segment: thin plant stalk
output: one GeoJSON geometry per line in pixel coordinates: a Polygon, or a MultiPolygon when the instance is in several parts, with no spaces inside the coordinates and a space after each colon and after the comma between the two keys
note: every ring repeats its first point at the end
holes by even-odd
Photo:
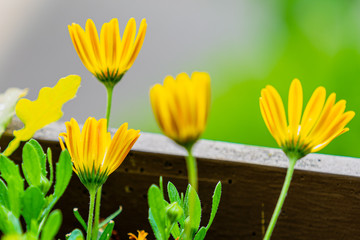
{"type": "MultiPolygon", "coordinates": [[[[96,198],[95,213],[95,217],[93,231],[93,239],[97,239],[97,237],[99,229],[98,230],[99,225],[100,211],[101,200],[102,190],[102,186],[100,186],[97,191],[96,198]]],[[[107,109],[106,113],[107,125],[107,129],[109,129],[110,116],[112,100],[113,86],[106,86],[107,92],[107,109]]]]}
{"type": "Polygon", "coordinates": [[[88,219],[87,233],[86,240],[91,240],[92,234],[93,215],[94,213],[94,206],[96,194],[96,191],[94,190],[89,190],[90,198],[89,214],[88,219]]]}
{"type": "Polygon", "coordinates": [[[288,167],[286,176],[281,192],[271,219],[264,237],[264,240],[268,240],[270,239],[280,213],[288,191],[292,178],[294,170],[295,165],[297,161],[297,158],[293,157],[289,158],[289,167],[288,167]]]}
{"type": "MultiPolygon", "coordinates": [[[[188,173],[188,181],[192,188],[197,192],[198,186],[198,185],[197,162],[192,153],[191,147],[189,147],[188,149],[187,147],[188,155],[186,158],[187,169],[188,173]]],[[[191,190],[189,193],[189,209],[190,223],[191,223],[192,219],[190,219],[194,216],[195,206],[195,201],[196,201],[195,197],[195,193],[191,190]]],[[[189,239],[190,240],[192,239],[191,234],[191,224],[188,224],[186,225],[185,226],[185,239],[189,239]]]]}

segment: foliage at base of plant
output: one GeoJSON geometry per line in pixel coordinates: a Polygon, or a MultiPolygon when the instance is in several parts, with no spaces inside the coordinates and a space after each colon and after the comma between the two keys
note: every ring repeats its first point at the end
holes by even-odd
{"type": "Polygon", "coordinates": [[[19,167],[13,161],[1,154],[0,157],[0,170],[1,174],[0,183],[0,220],[0,231],[4,233],[6,239],[39,239],[44,240],[53,239],[59,230],[62,220],[62,216],[60,210],[51,211],[55,204],[63,194],[70,181],[72,174],[72,166],[70,156],[66,150],[62,152],[56,165],[55,180],[52,159],[52,153],[49,147],[45,155],[41,146],[37,141],[32,139],[25,144],[22,154],[22,162],[21,167],[25,180],[20,173],[19,167]],[[48,194],[49,189],[54,185],[54,193],[48,194]],[[22,221],[25,223],[26,229],[22,229],[22,221]],[[24,179],[29,187],[25,189],[24,179]]]}
{"type": "Polygon", "coordinates": [[[149,221],[157,240],[165,240],[169,239],[171,234],[176,239],[186,239],[203,240],[213,221],[219,205],[221,196],[221,181],[216,185],[213,196],[211,215],[208,223],[206,227],[200,227],[201,217],[201,204],[198,195],[189,183],[184,197],[183,193],[180,194],[174,185],[169,181],[167,187],[169,202],[165,200],[163,192],[162,182],[162,178],[160,178],[160,188],[153,184],[148,191],[149,215],[149,221]],[[189,205],[189,201],[192,194],[195,196],[195,209],[192,216],[190,216],[189,205]],[[191,225],[191,236],[185,236],[185,226],[191,225]]]}

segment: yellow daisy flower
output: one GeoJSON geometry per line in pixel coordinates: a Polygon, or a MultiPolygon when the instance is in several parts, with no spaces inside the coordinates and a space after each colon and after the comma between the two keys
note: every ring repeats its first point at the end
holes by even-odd
{"type": "Polygon", "coordinates": [[[149,234],[143,230],[139,231],[140,230],[137,230],[138,234],[137,238],[134,234],[130,233],[128,233],[129,237],[130,240],[147,240],[146,237],[149,234]]]}
{"type": "Polygon", "coordinates": [[[87,69],[103,83],[108,87],[112,87],[121,80],[126,71],[130,69],[140,51],[146,34],[147,24],[145,19],[142,20],[136,38],[136,23],[133,17],[128,22],[121,40],[119,29],[119,25],[118,20],[115,18],[108,23],[104,23],[101,29],[100,38],[99,38],[95,24],[91,19],[88,19],[86,23],[85,31],[77,24],[74,23],[68,26],[71,39],[76,50],[81,60],[87,69]]]}
{"type": "Polygon", "coordinates": [[[163,85],[157,84],[151,88],[150,93],[151,104],[156,119],[162,131],[170,138],[179,144],[188,148],[192,146],[198,139],[204,130],[205,128],[210,105],[210,77],[208,73],[202,72],[195,72],[191,75],[191,79],[185,72],[177,75],[175,80],[172,76],[167,76],[164,81],[163,85]]]}
{"type": "Polygon", "coordinates": [[[286,118],[284,106],[281,98],[275,88],[269,85],[261,91],[260,106],[262,116],[268,129],[279,145],[287,155],[299,159],[311,152],[315,152],[319,151],[329,144],[332,140],[343,133],[347,132],[350,129],[345,127],[354,116],[356,114],[352,111],[345,112],[346,100],[335,101],[336,95],[334,92],[326,99],[326,91],[324,87],[319,87],[315,90],[306,106],[304,113],[302,115],[303,101],[303,93],[301,84],[298,79],[294,79],[290,87],[288,101],[288,123],[286,118]]]}
{"type": "Polygon", "coordinates": [[[110,132],[107,131],[107,119],[100,119],[98,122],[95,118],[89,117],[86,121],[81,132],[78,124],[76,120],[72,118],[70,121],[65,123],[67,131],[66,133],[61,133],[59,138],[62,149],[64,150],[65,146],[61,138],[62,136],[64,138],[66,146],[71,156],[74,171],[78,176],[83,184],[89,189],[95,190],[99,187],[104,184],[108,176],[118,168],[123,161],[134,144],[140,136],[139,130],[129,129],[127,123],[122,124],[117,131],[112,140],[110,132]]]}

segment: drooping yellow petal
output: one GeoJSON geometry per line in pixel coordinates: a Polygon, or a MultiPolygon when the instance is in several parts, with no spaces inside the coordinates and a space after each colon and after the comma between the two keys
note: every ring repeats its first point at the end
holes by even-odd
{"type": "Polygon", "coordinates": [[[27,141],[33,136],[36,131],[53,122],[58,120],[63,116],[62,108],[63,104],[75,97],[81,81],[80,77],[75,75],[71,75],[59,80],[57,84],[52,88],[46,87],[41,89],[37,100],[33,101],[26,99],[19,100],[16,106],[16,113],[18,117],[24,124],[24,128],[13,132],[15,137],[10,143],[3,154],[7,156],[11,155],[18,147],[21,141],[27,141]]]}

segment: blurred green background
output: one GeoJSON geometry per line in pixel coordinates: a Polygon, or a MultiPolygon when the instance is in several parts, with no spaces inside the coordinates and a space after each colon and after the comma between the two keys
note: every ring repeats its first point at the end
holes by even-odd
{"type": "MultiPolygon", "coordinates": [[[[259,98],[261,89],[269,83],[276,88],[286,103],[290,83],[295,78],[300,78],[304,91],[304,101],[308,100],[315,88],[321,85],[325,87],[328,95],[332,92],[337,92],[337,99],[347,99],[347,110],[354,110],[357,114],[360,106],[360,0],[234,0],[220,1],[216,0],[150,1],[99,1],[95,0],[71,1],[71,7],[67,1],[56,1],[36,0],[30,1],[14,0],[3,3],[0,13],[0,26],[3,38],[0,47],[0,82],[3,89],[10,87],[30,88],[29,98],[34,99],[41,87],[54,85],[60,77],[75,73],[82,77],[82,83],[77,98],[65,105],[63,122],[73,117],[83,123],[88,116],[99,118],[105,115],[106,90],[84,67],[76,54],[66,26],[74,22],[84,27],[87,19],[92,17],[98,28],[115,17],[119,19],[121,33],[130,17],[134,17],[139,25],[141,18],[147,18],[148,28],[143,47],[134,64],[114,91],[113,107],[110,125],[115,128],[127,120],[130,127],[149,132],[160,132],[152,114],[148,95],[150,86],[163,81],[166,75],[176,75],[181,72],[205,71],[210,73],[212,81],[212,106],[207,128],[202,137],[208,139],[271,147],[278,147],[265,126],[259,110],[259,98]]],[[[360,157],[360,118],[356,115],[349,125],[350,131],[334,140],[322,153],[360,157]]]]}
{"type": "MultiPolygon", "coordinates": [[[[259,108],[259,98],[261,89],[268,84],[273,85],[280,93],[285,104],[287,103],[288,90],[292,79],[299,78],[303,84],[305,105],[315,88],[321,85],[327,89],[327,96],[332,92],[336,92],[338,100],[343,99],[347,100],[347,110],[354,110],[357,114],[360,105],[360,20],[359,1],[309,0],[292,1],[274,1],[265,9],[270,12],[272,17],[263,28],[258,40],[252,43],[257,48],[239,49],[236,42],[215,49],[204,58],[208,63],[214,78],[218,78],[212,84],[213,95],[211,112],[207,128],[202,138],[255,145],[277,147],[276,143],[266,128],[261,116],[259,108]]],[[[356,115],[349,125],[350,131],[337,138],[324,149],[322,153],[360,157],[360,118],[356,115]]],[[[159,132],[158,128],[152,122],[148,124],[142,123],[140,128],[145,131],[159,132]]]]}

